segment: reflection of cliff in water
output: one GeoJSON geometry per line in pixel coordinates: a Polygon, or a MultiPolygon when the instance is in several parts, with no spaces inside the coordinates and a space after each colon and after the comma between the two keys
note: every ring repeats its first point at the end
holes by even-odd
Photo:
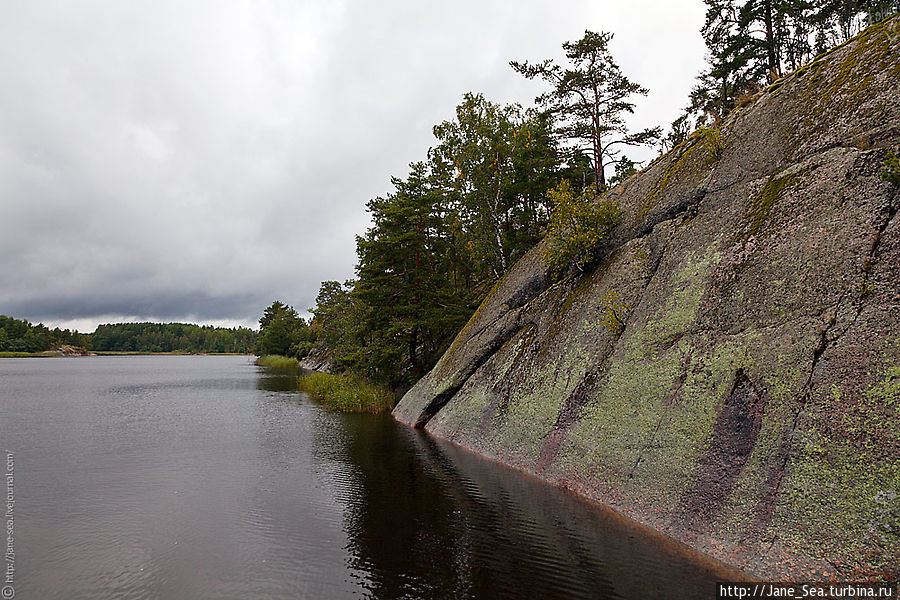
{"type": "Polygon", "coordinates": [[[257,389],[264,391],[275,392],[298,392],[298,373],[297,368],[258,367],[257,384],[257,389]]]}
{"type": "Polygon", "coordinates": [[[523,598],[527,597],[654,598],[711,597],[714,593],[714,580],[735,578],[715,565],[688,556],[668,541],[633,528],[608,511],[443,442],[383,418],[365,417],[343,419],[341,433],[317,429],[317,448],[330,448],[331,458],[349,461],[357,481],[347,487],[345,519],[350,566],[376,598],[425,597],[523,598]],[[334,455],[337,436],[346,443],[346,457],[334,455]]]}

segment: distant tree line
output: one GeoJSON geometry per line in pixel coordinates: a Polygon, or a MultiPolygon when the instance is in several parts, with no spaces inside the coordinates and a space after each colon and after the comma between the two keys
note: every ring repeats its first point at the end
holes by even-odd
{"type": "Polygon", "coordinates": [[[197,353],[251,353],[258,333],[248,328],[223,328],[180,323],[158,323],[142,322],[99,325],[90,338],[91,348],[96,351],[178,352],[197,353]]]}
{"type": "Polygon", "coordinates": [[[57,328],[52,330],[41,324],[34,325],[27,321],[0,315],[0,352],[41,352],[56,349],[64,345],[95,351],[217,353],[251,353],[258,333],[248,328],[223,328],[177,323],[127,323],[99,325],[93,334],[88,334],[57,328]]]}
{"type": "Polygon", "coordinates": [[[62,330],[58,328],[50,329],[41,324],[34,325],[26,320],[20,320],[0,314],[0,352],[40,352],[57,348],[62,345],[68,345],[85,348],[90,346],[90,336],[66,329],[62,330]]]}

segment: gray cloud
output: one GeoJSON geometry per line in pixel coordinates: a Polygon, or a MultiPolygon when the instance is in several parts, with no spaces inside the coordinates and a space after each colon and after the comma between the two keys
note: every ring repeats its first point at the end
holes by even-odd
{"type": "Polygon", "coordinates": [[[6,7],[0,26],[0,253],[0,313],[88,329],[109,317],[253,324],[265,306],[277,297],[303,310],[312,305],[320,280],[351,278],[355,261],[354,237],[367,227],[366,201],[389,190],[390,175],[404,176],[408,162],[424,158],[434,124],[449,117],[465,91],[482,91],[493,101],[529,103],[540,87],[512,73],[507,61],[560,55],[560,42],[578,38],[585,28],[617,31],[613,49],[626,72],[653,91],[635,116],[635,126],[670,122],[683,104],[704,53],[697,31],[704,12],[700,0],[668,3],[573,1],[563,8],[548,0],[515,3],[491,0],[453,2],[232,0],[103,2],[42,0],[6,7]]]}

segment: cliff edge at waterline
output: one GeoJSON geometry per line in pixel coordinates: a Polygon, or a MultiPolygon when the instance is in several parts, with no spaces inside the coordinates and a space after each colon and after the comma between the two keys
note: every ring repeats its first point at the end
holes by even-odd
{"type": "Polygon", "coordinates": [[[539,244],[501,279],[432,371],[405,395],[393,412],[398,419],[576,491],[717,558],[766,578],[896,578],[900,573],[900,202],[893,157],[900,155],[900,20],[896,17],[871,28],[770,87],[751,104],[733,112],[720,128],[692,138],[608,194],[625,212],[594,268],[559,278],[546,264],[539,244]]]}

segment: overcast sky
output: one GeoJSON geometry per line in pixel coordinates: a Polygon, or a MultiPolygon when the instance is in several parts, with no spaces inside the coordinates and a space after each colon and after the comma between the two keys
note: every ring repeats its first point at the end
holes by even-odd
{"type": "Polygon", "coordinates": [[[451,2],[380,0],[128,0],[34,0],[4,3],[0,23],[0,314],[90,332],[98,323],[128,320],[180,321],[251,326],[275,298],[304,311],[312,305],[321,280],[343,280],[354,276],[355,237],[368,226],[365,202],[390,190],[390,175],[406,176],[408,162],[425,159],[434,124],[450,118],[465,91],[483,92],[493,102],[530,104],[542,86],[511,71],[508,61],[562,58],[561,42],[581,38],[585,29],[616,32],[610,48],[626,74],[652,91],[637,103],[633,126],[667,125],[677,116],[703,63],[704,49],[698,33],[705,12],[701,0],[455,0],[451,2]]]}

